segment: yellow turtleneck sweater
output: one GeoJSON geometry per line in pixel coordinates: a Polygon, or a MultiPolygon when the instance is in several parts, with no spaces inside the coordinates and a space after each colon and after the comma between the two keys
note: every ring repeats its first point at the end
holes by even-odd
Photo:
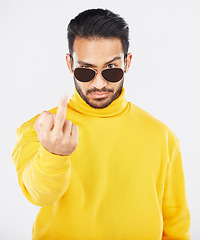
{"type": "MultiPolygon", "coordinates": [[[[181,153],[178,139],[166,125],[135,105],[125,100],[125,92],[123,87],[122,94],[105,109],[95,109],[86,104],[76,91],[68,103],[66,118],[79,126],[79,144],[75,151],[69,156],[58,156],[50,153],[44,149],[38,140],[34,127],[34,122],[38,116],[23,124],[17,131],[17,137],[12,159],[15,163],[20,187],[29,201],[41,207],[33,227],[32,240],[134,240],[166,240],[173,239],[186,240],[190,239],[190,215],[186,195],[181,153]]],[[[56,114],[57,107],[49,111],[56,114]]]]}

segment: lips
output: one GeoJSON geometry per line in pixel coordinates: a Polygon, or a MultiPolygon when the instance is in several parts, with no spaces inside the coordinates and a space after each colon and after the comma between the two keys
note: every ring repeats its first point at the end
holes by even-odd
{"type": "Polygon", "coordinates": [[[90,95],[95,98],[103,98],[107,97],[109,93],[107,92],[91,92],[90,95]]]}

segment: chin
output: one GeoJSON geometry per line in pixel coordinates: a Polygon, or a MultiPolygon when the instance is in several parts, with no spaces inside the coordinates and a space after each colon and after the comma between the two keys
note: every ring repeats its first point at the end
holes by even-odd
{"type": "Polygon", "coordinates": [[[92,100],[85,95],[82,90],[78,83],[77,82],[77,81],[74,77],[74,81],[75,85],[77,91],[81,97],[87,104],[93,108],[98,109],[102,109],[108,107],[114,100],[118,98],[122,91],[122,90],[124,79],[122,79],[121,83],[118,88],[112,95],[107,98],[109,99],[105,98],[93,99],[92,100]]]}
{"type": "Polygon", "coordinates": [[[113,100],[107,100],[105,103],[103,99],[100,99],[96,100],[98,99],[91,101],[86,101],[86,103],[90,105],[92,107],[96,109],[102,109],[107,107],[111,104],[113,100]]]}

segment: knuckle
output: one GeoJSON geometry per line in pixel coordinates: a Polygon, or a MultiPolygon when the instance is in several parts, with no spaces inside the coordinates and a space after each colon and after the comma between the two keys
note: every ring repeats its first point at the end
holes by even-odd
{"type": "Polygon", "coordinates": [[[48,111],[44,111],[40,114],[46,115],[50,113],[48,111]]]}
{"type": "Polygon", "coordinates": [[[44,117],[45,114],[43,113],[41,113],[36,120],[35,123],[39,125],[42,123],[43,123],[44,117]]]}
{"type": "Polygon", "coordinates": [[[49,122],[54,121],[54,119],[53,115],[49,114],[45,116],[47,117],[45,119],[49,122]]]}
{"type": "Polygon", "coordinates": [[[46,131],[45,130],[42,134],[42,137],[43,141],[47,142],[49,138],[49,137],[46,131]]]}
{"type": "Polygon", "coordinates": [[[69,147],[71,143],[69,139],[67,137],[63,142],[63,146],[68,146],[69,147]]]}
{"type": "Polygon", "coordinates": [[[59,112],[61,113],[57,114],[57,119],[61,120],[65,118],[65,114],[63,112],[59,112]]]}
{"type": "Polygon", "coordinates": [[[70,120],[66,119],[65,122],[65,127],[69,129],[70,127],[71,129],[72,122],[70,120]]]}
{"type": "Polygon", "coordinates": [[[63,119],[61,115],[60,114],[56,116],[56,119],[59,121],[63,119]]]}
{"type": "Polygon", "coordinates": [[[52,138],[52,143],[55,145],[60,143],[60,136],[56,135],[53,135],[52,138]]]}
{"type": "Polygon", "coordinates": [[[78,144],[78,139],[76,138],[72,138],[70,142],[71,144],[70,143],[71,147],[76,147],[78,144]]]}
{"type": "Polygon", "coordinates": [[[66,119],[67,124],[72,124],[72,122],[68,119],[66,119]]]}
{"type": "Polygon", "coordinates": [[[47,111],[43,111],[40,115],[39,117],[43,120],[51,116],[51,113],[47,111]]]}
{"type": "Polygon", "coordinates": [[[47,115],[46,111],[44,111],[39,115],[38,119],[42,119],[47,115]]]}

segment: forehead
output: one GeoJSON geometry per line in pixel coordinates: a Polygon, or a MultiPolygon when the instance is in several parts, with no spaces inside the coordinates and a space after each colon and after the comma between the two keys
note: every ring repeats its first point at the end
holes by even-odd
{"type": "Polygon", "coordinates": [[[81,61],[90,63],[101,64],[107,62],[116,57],[120,57],[123,59],[124,54],[122,44],[120,39],[116,38],[76,38],[73,45],[73,58],[75,62],[77,61],[81,61]]]}

